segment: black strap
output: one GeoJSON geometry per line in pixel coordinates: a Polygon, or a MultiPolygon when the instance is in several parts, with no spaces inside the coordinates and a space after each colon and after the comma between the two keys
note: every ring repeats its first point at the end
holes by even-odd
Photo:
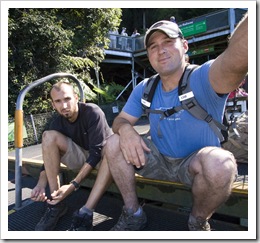
{"type": "Polygon", "coordinates": [[[151,105],[152,101],[155,91],[156,88],[160,79],[160,78],[159,74],[155,74],[157,75],[152,76],[148,81],[143,94],[142,103],[144,107],[144,109],[149,108],[151,105]]]}
{"type": "Polygon", "coordinates": [[[185,69],[179,82],[178,91],[179,96],[182,95],[186,88],[187,87],[190,75],[194,69],[195,69],[199,66],[197,65],[193,65],[189,64],[187,65],[186,65],[185,69]]]}

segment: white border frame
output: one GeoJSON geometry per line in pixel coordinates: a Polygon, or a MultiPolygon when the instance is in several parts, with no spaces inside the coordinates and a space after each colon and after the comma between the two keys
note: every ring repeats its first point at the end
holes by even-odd
{"type": "Polygon", "coordinates": [[[197,8],[203,6],[203,8],[211,8],[215,6],[218,8],[248,8],[249,18],[249,68],[248,72],[249,82],[249,127],[250,129],[248,142],[249,152],[249,175],[248,183],[249,187],[248,200],[248,231],[230,232],[220,232],[216,231],[206,232],[162,232],[164,231],[147,232],[143,231],[139,232],[105,232],[101,233],[93,232],[50,232],[42,233],[31,231],[8,231],[8,207],[7,203],[8,193],[7,187],[8,175],[7,153],[8,149],[7,142],[7,121],[8,113],[6,107],[8,100],[6,96],[8,93],[8,60],[8,8],[51,8],[61,8],[61,1],[2,1],[1,6],[1,100],[1,183],[1,239],[44,239],[74,239],[148,239],[216,239],[256,239],[256,180],[256,136],[255,132],[256,126],[256,53],[256,1],[62,1],[62,8],[86,8],[96,8],[102,6],[104,8],[131,8],[135,6],[149,6],[149,8],[188,8],[197,8]]]}

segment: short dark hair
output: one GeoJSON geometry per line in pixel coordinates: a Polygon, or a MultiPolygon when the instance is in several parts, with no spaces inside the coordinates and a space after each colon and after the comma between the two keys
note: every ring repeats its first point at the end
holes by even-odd
{"type": "Polygon", "coordinates": [[[70,87],[73,92],[73,94],[77,94],[76,93],[72,84],[67,80],[62,80],[58,82],[53,85],[50,91],[50,97],[52,100],[51,94],[51,92],[54,88],[56,91],[60,91],[61,90],[61,86],[64,84],[70,87]]]}

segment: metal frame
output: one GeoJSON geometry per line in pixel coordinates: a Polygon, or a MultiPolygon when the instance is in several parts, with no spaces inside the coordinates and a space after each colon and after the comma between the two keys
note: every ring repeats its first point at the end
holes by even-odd
{"type": "Polygon", "coordinates": [[[16,104],[15,119],[15,191],[15,208],[17,209],[21,208],[22,204],[22,187],[21,183],[22,175],[22,157],[23,137],[23,103],[25,96],[29,91],[35,87],[40,85],[48,81],[58,78],[71,78],[77,84],[80,94],[80,101],[84,101],[84,94],[83,89],[79,81],[76,77],[71,74],[67,73],[55,73],[42,78],[35,81],[28,85],[20,91],[19,95],[18,96],[16,104]]]}

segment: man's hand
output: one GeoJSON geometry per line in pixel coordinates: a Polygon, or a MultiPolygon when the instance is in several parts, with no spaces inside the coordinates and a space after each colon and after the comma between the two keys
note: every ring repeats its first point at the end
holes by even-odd
{"type": "Polygon", "coordinates": [[[45,187],[44,187],[37,185],[33,188],[33,189],[31,193],[31,199],[34,201],[39,201],[43,202],[47,200],[47,196],[45,194],[45,187]]]}
{"type": "Polygon", "coordinates": [[[146,152],[150,152],[150,150],[145,143],[139,134],[135,131],[133,127],[127,125],[123,127],[125,128],[120,129],[120,147],[123,154],[127,163],[130,163],[134,165],[138,168],[139,168],[145,165],[145,156],[144,151],[146,152]]]}
{"type": "Polygon", "coordinates": [[[49,198],[47,201],[48,204],[55,205],[64,199],[72,192],[73,192],[74,188],[74,186],[70,184],[68,185],[64,185],[58,189],[59,190],[53,192],[51,195],[52,199],[50,200],[49,198]]]}

